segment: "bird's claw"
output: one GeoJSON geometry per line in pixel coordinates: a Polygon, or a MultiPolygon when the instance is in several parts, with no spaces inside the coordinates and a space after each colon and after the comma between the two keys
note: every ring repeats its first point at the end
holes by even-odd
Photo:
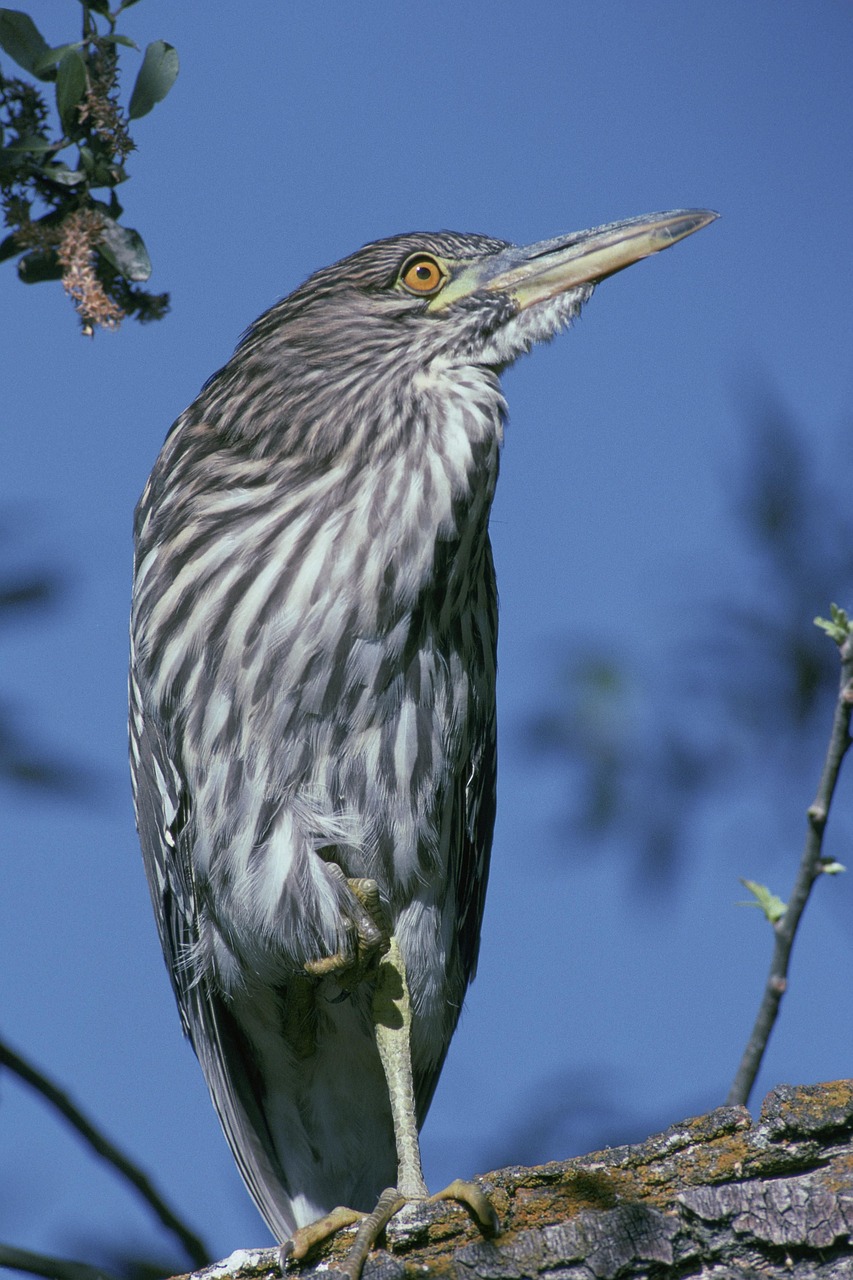
{"type": "Polygon", "coordinates": [[[451,1200],[461,1204],[470,1212],[482,1234],[488,1238],[500,1231],[499,1219],[487,1196],[476,1184],[456,1179],[443,1190],[423,1200],[418,1200],[402,1195],[396,1187],[390,1187],[382,1192],[373,1211],[367,1214],[344,1207],[338,1207],[322,1218],[296,1231],[293,1237],[281,1247],[282,1271],[288,1261],[301,1262],[311,1250],[347,1226],[360,1222],[355,1238],[343,1262],[328,1269],[351,1280],[360,1280],[365,1261],[391,1219],[407,1203],[434,1203],[451,1200]]]}
{"type": "Polygon", "coordinates": [[[288,1262],[301,1262],[312,1249],[341,1230],[359,1221],[364,1217],[363,1213],[339,1205],[323,1217],[296,1230],[291,1238],[280,1247],[282,1270],[288,1262]]]}
{"type": "Polygon", "coordinates": [[[375,969],[382,956],[387,953],[390,945],[390,924],[375,880],[368,878],[347,878],[337,864],[329,863],[329,871],[344,882],[351,896],[349,944],[331,955],[304,963],[304,970],[309,976],[317,978],[331,977],[346,990],[352,989],[370,972],[375,969]]]}
{"type": "Polygon", "coordinates": [[[429,1197],[429,1203],[450,1200],[458,1203],[468,1209],[483,1235],[488,1238],[500,1233],[500,1223],[497,1213],[488,1197],[477,1184],[456,1178],[443,1190],[429,1197]]]}

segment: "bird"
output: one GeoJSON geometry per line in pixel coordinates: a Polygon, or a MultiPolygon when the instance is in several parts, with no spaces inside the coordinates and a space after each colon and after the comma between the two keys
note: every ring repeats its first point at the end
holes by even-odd
{"type": "MultiPolygon", "coordinates": [[[[495,814],[497,594],[488,525],[507,413],[499,377],[520,355],[569,326],[601,280],[703,228],[719,215],[707,210],[678,210],[633,218],[519,247],[479,233],[410,233],[376,241],[315,274],[258,319],[170,430],[136,509],[130,669],[130,754],[137,825],[159,935],[183,1025],[199,1060],[216,1112],[246,1185],[275,1239],[312,1246],[311,1223],[332,1221],[336,1207],[363,1214],[427,1196],[417,1142],[477,962],[495,814]]],[[[497,1225],[474,1184],[456,1183],[446,1193],[467,1202],[485,1231],[497,1225]]]]}

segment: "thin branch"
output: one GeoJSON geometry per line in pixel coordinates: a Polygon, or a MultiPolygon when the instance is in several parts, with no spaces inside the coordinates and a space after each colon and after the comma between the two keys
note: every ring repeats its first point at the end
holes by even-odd
{"type": "Polygon", "coordinates": [[[775,937],[773,954],[764,994],[754,1026],[726,1101],[728,1105],[746,1105],[777,1017],[782,998],[787,986],[788,968],[795,935],[813,885],[822,872],[822,840],[843,757],[851,744],[850,723],[853,706],[853,632],[849,632],[840,647],[841,667],[840,688],[824,765],[816,797],[807,814],[808,824],[803,853],[795,885],[784,914],[773,926],[775,937]]]}
{"type": "Polygon", "coordinates": [[[49,1280],[115,1280],[114,1276],[100,1268],[81,1262],[53,1257],[18,1248],[0,1243],[0,1267],[26,1272],[45,1277],[49,1280]]]}
{"type": "MultiPolygon", "coordinates": [[[[210,1254],[201,1238],[189,1228],[164,1200],[147,1175],[110,1141],[97,1128],[59,1087],[0,1039],[0,1066],[5,1066],[44,1098],[65,1118],[96,1154],[113,1166],[139,1193],[167,1229],[178,1238],[195,1266],[202,1267],[210,1262],[210,1254]]],[[[84,1264],[66,1263],[65,1267],[76,1267],[84,1264]]],[[[45,1272],[50,1275],[59,1275],[59,1272],[45,1272]]],[[[68,1280],[75,1280],[68,1272],[68,1280]]]]}

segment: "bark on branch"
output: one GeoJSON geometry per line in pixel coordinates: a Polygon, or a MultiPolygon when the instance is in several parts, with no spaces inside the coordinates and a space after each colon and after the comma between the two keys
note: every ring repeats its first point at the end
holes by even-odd
{"type": "MultiPolygon", "coordinates": [[[[645,1142],[533,1168],[504,1168],[481,1179],[501,1217],[502,1234],[485,1242],[460,1208],[443,1205],[417,1206],[405,1222],[396,1219],[387,1229],[387,1250],[374,1253],[364,1269],[365,1280],[410,1280],[439,1277],[461,1280],[621,1280],[625,1279],[740,1280],[757,1276],[804,1280],[850,1280],[853,1268],[853,1080],[821,1085],[777,1088],[767,1096],[756,1124],[743,1107],[726,1107],[676,1125],[645,1142]]],[[[281,1276],[277,1249],[242,1251],[195,1276],[211,1280],[252,1280],[281,1276]]],[[[287,1271],[287,1275],[328,1279],[352,1238],[345,1232],[311,1264],[287,1271]]]]}

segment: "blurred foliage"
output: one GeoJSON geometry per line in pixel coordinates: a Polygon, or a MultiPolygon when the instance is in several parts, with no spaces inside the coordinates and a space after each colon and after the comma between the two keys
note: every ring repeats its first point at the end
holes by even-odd
{"type": "Polygon", "coordinates": [[[779,404],[767,399],[751,416],[743,477],[735,485],[734,514],[744,542],[744,572],[725,599],[703,600],[701,586],[681,611],[693,630],[674,638],[654,673],[613,653],[610,642],[565,648],[547,704],[530,718],[524,734],[535,755],[562,770],[571,804],[568,826],[587,858],[591,839],[618,847],[634,859],[641,880],[659,887],[675,877],[700,807],[739,777],[754,776],[756,760],[776,760],[780,786],[790,778],[790,765],[821,760],[829,725],[825,715],[835,700],[838,678],[838,654],[814,619],[834,600],[853,601],[853,516],[848,483],[823,482],[805,432],[779,404]]]}
{"type": "MultiPolygon", "coordinates": [[[[76,797],[90,793],[93,778],[83,768],[36,744],[32,730],[25,726],[24,715],[0,692],[0,783],[67,797],[76,797]]],[[[41,566],[18,570],[0,570],[0,629],[29,620],[33,615],[50,611],[60,598],[62,588],[60,576],[56,570],[41,566]]]]}
{"type": "MultiPolygon", "coordinates": [[[[165,1202],[145,1173],[80,1112],[67,1093],[0,1038],[0,1082],[13,1077],[30,1087],[61,1121],[98,1156],[107,1161],[131,1189],[138,1194],[183,1247],[153,1258],[150,1246],[106,1238],[87,1242],[80,1254],[88,1259],[85,1263],[39,1255],[0,1244],[0,1267],[75,1280],[148,1280],[185,1271],[187,1256],[196,1268],[210,1261],[209,1251],[199,1237],[165,1202]]],[[[0,788],[9,787],[15,800],[26,796],[52,796],[64,800],[92,802],[99,794],[99,781],[92,771],[39,744],[25,713],[14,709],[9,699],[0,694],[0,788]]],[[[0,523],[0,544],[6,564],[0,568],[0,637],[11,626],[28,626],[52,613],[62,599],[65,583],[58,568],[19,561],[11,518],[0,523]]],[[[5,1216],[14,1231],[14,1212],[0,1216],[6,1229],[5,1216]]],[[[12,1199],[12,1193],[4,1186],[3,1203],[12,1199]]]]}
{"type": "Polygon", "coordinates": [[[151,262],[141,235],[119,221],[123,211],[115,189],[128,178],[124,162],[135,146],[129,132],[129,121],[145,115],[167,94],[179,71],[176,49],[160,39],[147,46],[126,110],[119,102],[119,48],[137,49],[133,41],[116,30],[117,17],[138,0],[123,0],[111,11],[108,0],[82,0],[82,39],[51,48],[26,12],[0,8],[0,48],[37,81],[55,85],[53,114],[41,89],[29,81],[0,74],[0,201],[10,234],[0,243],[0,261],[18,257],[18,277],[27,284],[59,279],[74,302],[84,333],[91,336],[97,327],[116,328],[127,315],[144,322],[161,318],[168,312],[168,294],[152,294],[137,285],[151,275],[151,262]],[[76,158],[58,159],[68,148],[76,148],[76,158]],[[109,191],[109,200],[95,199],[94,191],[109,191]]]}
{"type": "MultiPolygon", "coordinates": [[[[848,620],[844,610],[832,605],[830,622],[820,619],[834,599],[853,604],[853,506],[850,502],[849,456],[835,474],[824,477],[806,427],[797,424],[783,406],[766,395],[747,418],[744,460],[732,484],[732,517],[740,531],[740,570],[729,580],[724,597],[710,598],[697,574],[695,597],[682,601],[680,631],[651,664],[623,656],[631,651],[628,631],[585,644],[566,642],[545,705],[528,719],[523,735],[538,761],[552,766],[566,796],[566,814],[561,825],[560,856],[588,859],[594,846],[627,859],[641,884],[660,892],[675,883],[695,845],[695,831],[711,806],[736,804],[745,797],[754,809],[762,783],[774,789],[774,803],[762,813],[755,836],[771,849],[779,836],[770,814],[784,815],[794,780],[803,820],[826,748],[840,678],[837,645],[845,638],[848,620]]],[[[506,1162],[532,1163],[614,1143],[630,1142],[671,1122],[672,1116],[640,1115],[613,1081],[598,1073],[566,1071],[557,1080],[536,1082],[499,1148],[488,1152],[487,1167],[506,1162]]],[[[782,904],[761,884],[743,880],[763,914],[773,920],[782,904]]],[[[698,1114],[721,1101],[711,1097],[684,1097],[684,1112],[698,1114]]],[[[844,868],[831,857],[822,869],[831,874],[844,868]]]]}

